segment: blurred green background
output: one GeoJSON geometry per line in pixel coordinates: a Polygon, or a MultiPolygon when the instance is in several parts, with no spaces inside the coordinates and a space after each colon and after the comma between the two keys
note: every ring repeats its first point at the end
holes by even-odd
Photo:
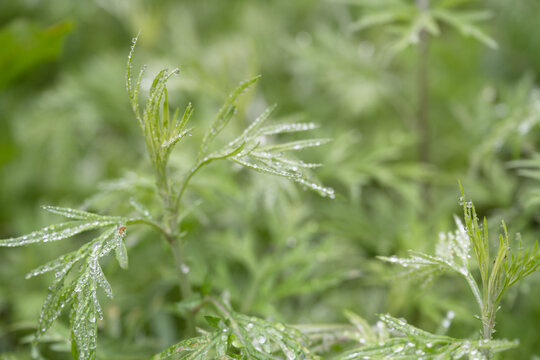
{"type": "MultiPolygon", "coordinates": [[[[429,101],[427,134],[419,133],[415,120],[419,99],[417,77],[421,56],[414,45],[387,59],[384,55],[399,31],[389,24],[354,32],[354,23],[385,5],[387,10],[404,1],[258,0],[153,0],[48,0],[1,0],[0,5],[0,239],[25,233],[60,220],[39,208],[45,204],[83,208],[113,215],[128,213],[130,197],[152,204],[152,181],[143,143],[125,91],[125,64],[132,38],[141,31],[135,65],[148,64],[149,75],[164,67],[180,67],[181,73],[169,83],[170,102],[182,109],[189,101],[194,104],[193,136],[177,148],[171,161],[180,171],[190,165],[205,129],[229,91],[240,81],[257,74],[264,76],[255,89],[245,96],[230,131],[238,133],[268,105],[278,103],[278,118],[295,117],[321,124],[315,135],[334,138],[331,143],[301,155],[324,166],[316,171],[323,184],[334,187],[338,195],[334,200],[321,198],[283,180],[252,173],[227,164],[214,164],[197,175],[187,199],[197,207],[187,220],[187,255],[193,285],[201,291],[229,292],[234,307],[244,312],[290,323],[345,323],[342,311],[349,308],[374,323],[377,313],[387,312],[434,332],[450,309],[457,314],[448,334],[458,337],[477,336],[474,300],[460,279],[445,278],[420,291],[417,283],[391,282],[392,270],[375,258],[379,255],[405,255],[409,249],[432,251],[441,231],[453,231],[453,214],[460,214],[458,178],[482,215],[487,216],[495,234],[503,217],[512,233],[520,232],[528,245],[540,236],[540,157],[535,154],[540,144],[540,92],[537,87],[540,68],[539,1],[459,1],[461,8],[489,11],[492,16],[480,26],[499,46],[495,50],[442,24],[440,36],[431,38],[427,63],[429,101]],[[429,153],[418,154],[421,143],[429,143],[429,153]]],[[[128,236],[130,268],[122,272],[113,264],[104,268],[117,297],[105,301],[106,320],[100,324],[100,359],[144,359],[182,338],[182,320],[172,304],[179,299],[172,259],[156,233],[132,231],[128,236]]],[[[24,280],[24,274],[36,266],[83,243],[66,242],[42,247],[0,250],[0,359],[30,359],[28,339],[37,321],[49,278],[24,280]]],[[[499,314],[496,337],[520,340],[520,347],[505,356],[529,360],[540,354],[540,273],[512,289],[499,314]]],[[[50,359],[68,359],[67,320],[52,330],[44,348],[50,359]]]]}

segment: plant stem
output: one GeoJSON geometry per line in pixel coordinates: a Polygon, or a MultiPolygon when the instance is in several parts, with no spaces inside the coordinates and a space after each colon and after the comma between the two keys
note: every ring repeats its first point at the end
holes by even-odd
{"type": "Polygon", "coordinates": [[[482,335],[483,339],[488,340],[490,340],[492,336],[494,328],[495,321],[495,317],[491,310],[487,312],[489,313],[485,315],[482,320],[483,324],[483,328],[482,335]]]}
{"type": "MultiPolygon", "coordinates": [[[[482,299],[479,288],[476,282],[469,271],[465,274],[463,274],[472,291],[479,308],[481,314],[482,330],[482,339],[487,340],[491,340],[494,329],[495,322],[496,304],[495,305],[490,302],[487,294],[487,290],[484,291],[483,296],[485,303],[482,299]]],[[[482,353],[487,359],[491,359],[491,354],[489,349],[483,349],[482,353]]]]}
{"type": "Polygon", "coordinates": [[[192,295],[192,291],[188,276],[187,276],[186,266],[182,250],[180,245],[176,241],[170,246],[173,257],[175,261],[175,264],[179,273],[179,283],[183,299],[190,297],[192,295]]]}
{"type": "MultiPolygon", "coordinates": [[[[172,254],[177,272],[180,291],[183,300],[192,296],[192,290],[188,274],[189,269],[186,264],[184,258],[179,228],[180,224],[178,209],[179,209],[179,198],[174,195],[170,185],[165,164],[157,170],[157,182],[158,190],[162,199],[164,211],[162,226],[157,225],[161,230],[161,232],[168,244],[172,254]]],[[[194,324],[194,314],[188,313],[185,318],[188,335],[193,334],[195,329],[194,324]]]]}
{"type": "MultiPolygon", "coordinates": [[[[416,74],[417,78],[417,96],[416,119],[416,130],[419,136],[418,149],[419,160],[426,164],[430,163],[430,141],[429,104],[429,35],[425,29],[421,29],[419,35],[418,54],[416,74]]],[[[429,6],[429,0],[416,0],[416,6],[422,12],[428,11],[429,6]]],[[[430,199],[429,188],[427,183],[423,183],[423,187],[425,200],[429,205],[430,199]]]]}
{"type": "MultiPolygon", "coordinates": [[[[488,300],[486,303],[485,308],[482,312],[482,336],[483,340],[492,340],[492,335],[494,331],[496,314],[497,308],[496,310],[497,305],[488,300]]],[[[488,359],[492,359],[492,354],[490,349],[484,349],[482,352],[484,356],[488,359]]]]}

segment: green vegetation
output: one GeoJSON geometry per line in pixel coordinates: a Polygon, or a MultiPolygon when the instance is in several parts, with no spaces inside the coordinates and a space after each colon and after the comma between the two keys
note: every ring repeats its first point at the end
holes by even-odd
{"type": "Polygon", "coordinates": [[[535,359],[540,355],[538,286],[540,262],[537,231],[540,103],[535,74],[540,68],[534,29],[540,6],[527,2],[430,0],[241,1],[91,1],[80,3],[56,0],[44,4],[25,1],[0,4],[0,105],[5,120],[0,125],[0,359],[338,359],[535,359]],[[182,68],[160,70],[169,64],[182,68]]]}

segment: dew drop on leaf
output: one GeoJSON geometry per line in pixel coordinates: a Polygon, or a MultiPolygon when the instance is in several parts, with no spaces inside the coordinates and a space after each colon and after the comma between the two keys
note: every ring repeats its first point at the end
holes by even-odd
{"type": "Polygon", "coordinates": [[[190,271],[190,267],[185,264],[181,264],[180,269],[183,274],[188,274],[190,271]]]}

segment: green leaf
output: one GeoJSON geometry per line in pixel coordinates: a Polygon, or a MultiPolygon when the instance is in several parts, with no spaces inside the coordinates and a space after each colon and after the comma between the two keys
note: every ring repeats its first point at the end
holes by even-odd
{"type": "Polygon", "coordinates": [[[23,20],[20,16],[18,19],[0,28],[0,42],[2,45],[0,49],[0,67],[2,70],[0,73],[0,91],[8,86],[19,77],[30,71],[38,64],[54,60],[60,55],[63,43],[65,38],[72,30],[73,24],[69,22],[61,22],[46,28],[40,26],[27,20],[23,20]]]}
{"type": "Polygon", "coordinates": [[[258,130],[260,129],[260,128],[269,118],[275,111],[277,107],[276,103],[268,108],[260,115],[247,127],[243,133],[240,138],[247,138],[251,136],[255,136],[259,134],[258,130]]]}
{"type": "Polygon", "coordinates": [[[454,338],[430,333],[415,327],[409,324],[404,320],[395,318],[387,314],[382,314],[380,319],[388,329],[392,331],[395,337],[389,337],[373,343],[368,343],[364,346],[356,349],[350,350],[338,356],[336,359],[343,360],[382,359],[416,359],[420,358],[441,359],[459,359],[467,356],[470,358],[482,358],[483,351],[488,350],[494,353],[508,350],[516,347],[518,343],[514,341],[500,340],[467,340],[454,338]]]}
{"type": "Polygon", "coordinates": [[[215,328],[219,328],[219,323],[222,321],[221,318],[216,317],[212,316],[205,316],[205,319],[207,323],[211,326],[215,328]]]}
{"type": "Polygon", "coordinates": [[[462,35],[473,38],[487,46],[493,49],[497,49],[498,47],[497,42],[485,33],[477,26],[472,22],[477,19],[483,20],[486,17],[479,16],[479,12],[473,13],[457,12],[441,9],[434,9],[432,12],[434,17],[444,22],[458,30],[462,35]]]}
{"type": "Polygon", "coordinates": [[[127,249],[125,244],[125,240],[127,232],[127,229],[125,225],[119,225],[115,233],[114,238],[115,246],[114,244],[116,258],[119,264],[122,269],[127,269],[128,265],[128,258],[127,249]]]}
{"type": "Polygon", "coordinates": [[[230,94],[222,107],[206,132],[202,141],[199,153],[199,158],[201,158],[208,152],[208,148],[210,144],[215,138],[226,126],[230,121],[236,112],[236,108],[235,105],[240,95],[260,79],[259,75],[248,80],[241,82],[237,88],[230,94]]]}
{"type": "Polygon", "coordinates": [[[25,245],[37,243],[45,243],[62,240],[73,236],[83,232],[96,229],[110,226],[115,224],[119,221],[111,218],[106,220],[74,221],[59,224],[51,225],[42,229],[20,237],[0,240],[0,246],[9,247],[23,246],[25,245]]]}
{"type": "Polygon", "coordinates": [[[152,358],[154,360],[167,360],[174,356],[174,359],[183,360],[204,360],[208,359],[207,355],[215,345],[221,335],[218,333],[213,333],[213,334],[184,340],[170,347],[152,358]],[[177,354],[181,354],[179,358],[177,354]]]}
{"type": "Polygon", "coordinates": [[[107,228],[98,237],[85,244],[75,251],[64,255],[33,270],[28,274],[27,278],[54,271],[56,276],[49,288],[49,293],[42,307],[38,326],[33,343],[35,347],[44,333],[48,331],[54,322],[60,315],[64,309],[71,305],[70,319],[73,338],[73,352],[78,360],[90,360],[96,358],[97,331],[97,320],[102,318],[101,308],[98,299],[97,291],[100,287],[108,297],[112,297],[112,289],[104,274],[99,262],[100,258],[106,256],[113,250],[121,267],[127,267],[127,253],[124,241],[126,234],[126,224],[133,220],[117,217],[103,216],[83,211],[65,208],[47,206],[43,208],[49,211],[69,218],[78,220],[50,226],[43,229],[18,238],[0,240],[0,246],[19,246],[36,243],[43,243],[60,240],[71,237],[85,231],[103,228],[107,228]],[[72,273],[77,263],[81,263],[78,273],[68,280],[68,275],[72,273]]]}
{"type": "Polygon", "coordinates": [[[52,206],[43,206],[43,209],[56,214],[69,218],[77,220],[113,220],[118,221],[121,217],[115,217],[99,215],[97,214],[79,210],[75,209],[67,208],[52,206]]]}
{"type": "Polygon", "coordinates": [[[376,342],[378,338],[374,331],[371,328],[371,327],[367,321],[359,316],[353,312],[349,310],[344,310],[344,314],[347,318],[355,327],[360,336],[359,339],[367,343],[372,343],[376,342]]]}
{"type": "Polygon", "coordinates": [[[296,132],[313,130],[319,127],[316,123],[307,122],[309,123],[292,123],[276,124],[267,126],[260,129],[257,133],[258,136],[264,136],[275,135],[279,134],[296,132]]]}
{"type": "Polygon", "coordinates": [[[214,329],[212,333],[179,342],[153,357],[154,360],[177,359],[253,359],[266,360],[282,358],[314,360],[319,358],[307,349],[308,339],[298,330],[280,323],[269,322],[265,320],[236,313],[222,303],[213,299],[209,301],[214,303],[219,310],[220,316],[205,316],[207,321],[214,329]]]}
{"type": "Polygon", "coordinates": [[[399,21],[406,21],[412,19],[416,13],[416,9],[412,6],[405,6],[397,8],[393,4],[392,8],[386,8],[380,11],[370,13],[364,16],[359,20],[355,22],[351,25],[351,30],[356,31],[360,31],[371,27],[393,23],[399,21]]]}
{"type": "Polygon", "coordinates": [[[329,142],[332,139],[318,139],[300,140],[286,143],[276,144],[264,146],[259,147],[259,150],[263,152],[274,152],[279,153],[289,151],[297,151],[305,149],[311,147],[317,147],[329,142]]]}

